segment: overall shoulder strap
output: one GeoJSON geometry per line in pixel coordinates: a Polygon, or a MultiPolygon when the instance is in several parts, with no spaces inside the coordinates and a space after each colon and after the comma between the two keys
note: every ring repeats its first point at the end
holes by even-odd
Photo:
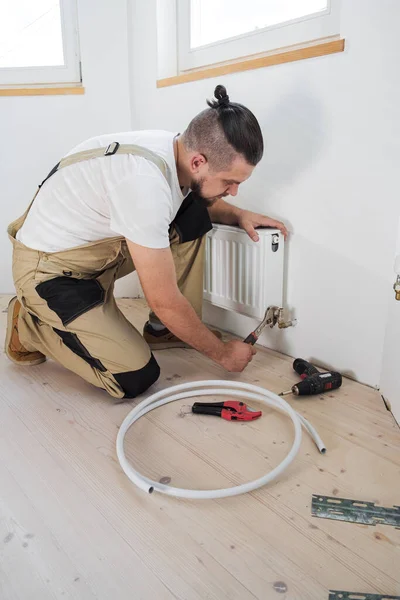
{"type": "Polygon", "coordinates": [[[83,151],[64,157],[50,172],[40,185],[26,211],[20,218],[10,224],[7,230],[11,240],[15,243],[15,238],[18,231],[22,226],[37,195],[43,184],[55,173],[61,168],[71,165],[78,162],[100,157],[107,157],[116,154],[131,154],[145,158],[157,166],[166,178],[168,167],[164,159],[155,153],[147,149],[137,145],[121,144],[117,142],[113,142],[106,147],[83,151]]]}
{"type": "Polygon", "coordinates": [[[144,158],[157,166],[166,178],[168,166],[164,159],[155,153],[143,147],[131,144],[120,144],[117,142],[113,142],[105,148],[97,148],[83,151],[64,157],[50,172],[39,186],[39,188],[56,172],[62,168],[79,162],[101,157],[107,157],[116,154],[130,154],[144,158]]]}

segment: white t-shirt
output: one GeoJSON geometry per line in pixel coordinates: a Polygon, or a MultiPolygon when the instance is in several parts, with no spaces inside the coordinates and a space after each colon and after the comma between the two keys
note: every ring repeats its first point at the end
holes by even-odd
{"type": "Polygon", "coordinates": [[[167,180],[155,164],[141,157],[124,154],[101,157],[79,162],[62,168],[50,177],[41,188],[17,237],[20,242],[33,249],[48,252],[55,252],[75,247],[86,243],[120,235],[140,245],[151,248],[165,248],[169,246],[169,228],[184,198],[178,182],[173,145],[175,133],[163,131],[139,131],[104,135],[89,139],[71,150],[68,155],[88,149],[104,147],[115,141],[121,144],[136,144],[154,152],[165,160],[168,166],[167,180]]]}

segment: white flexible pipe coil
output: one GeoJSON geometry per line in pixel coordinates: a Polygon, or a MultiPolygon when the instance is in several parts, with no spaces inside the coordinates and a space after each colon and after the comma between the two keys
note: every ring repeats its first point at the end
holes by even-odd
{"type": "Polygon", "coordinates": [[[300,446],[302,433],[301,424],[308,431],[321,453],[327,451],[324,444],[316,431],[308,421],[298,413],[282,398],[270,391],[260,387],[245,383],[220,380],[207,380],[182,384],[165,389],[152,395],[134,408],[123,421],[118,433],[116,445],[117,455],[121,466],[128,478],[142,490],[148,493],[155,491],[172,496],[194,499],[208,499],[232,496],[252,491],[270,482],[281,474],[295,458],[300,446]],[[280,464],[267,474],[251,482],[225,489],[207,490],[197,490],[172,487],[147,478],[134,469],[126,458],[124,450],[124,440],[126,433],[132,424],[150,411],[160,406],[177,400],[210,395],[223,395],[257,401],[277,409],[289,416],[293,423],[295,436],[292,448],[280,464]]]}

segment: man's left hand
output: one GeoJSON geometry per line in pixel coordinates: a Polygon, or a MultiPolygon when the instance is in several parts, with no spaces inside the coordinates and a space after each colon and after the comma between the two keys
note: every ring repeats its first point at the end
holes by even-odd
{"type": "Polygon", "coordinates": [[[286,241],[288,234],[287,227],[281,222],[254,212],[242,210],[238,219],[238,225],[247,232],[250,238],[254,241],[259,241],[259,236],[255,228],[260,226],[265,227],[269,227],[279,229],[283,235],[286,241]]]}

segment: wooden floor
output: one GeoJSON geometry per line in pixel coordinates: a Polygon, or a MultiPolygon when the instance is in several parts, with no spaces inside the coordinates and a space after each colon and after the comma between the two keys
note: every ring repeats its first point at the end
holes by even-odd
{"type": "MultiPolygon", "coordinates": [[[[111,600],[168,599],[195,600],[252,600],[328,600],[329,589],[400,595],[400,530],[382,525],[374,527],[313,518],[310,513],[312,493],[375,501],[386,507],[400,503],[400,431],[377,392],[346,379],[340,391],[319,397],[288,401],[317,427],[329,450],[321,456],[305,434],[299,455],[278,481],[251,494],[215,501],[185,501],[140,491],[125,477],[116,459],[115,442],[119,425],[135,403],[112,405],[104,394],[50,361],[36,367],[16,367],[0,354],[0,600],[94,599],[111,600]]],[[[170,477],[172,485],[187,487],[227,487],[261,476],[284,458],[293,437],[289,420],[277,412],[265,410],[261,419],[252,423],[236,423],[189,413],[187,400],[160,408],[139,421],[128,433],[127,447],[130,458],[142,472],[155,479],[170,477]]],[[[156,357],[162,368],[162,376],[152,391],[186,381],[229,377],[227,373],[194,351],[181,349],[158,352],[156,357]]],[[[245,373],[231,378],[256,383],[279,393],[297,380],[289,357],[261,349],[245,373]]],[[[122,300],[120,305],[139,329],[147,316],[143,301],[122,300]]],[[[5,331],[7,297],[0,298],[0,335],[5,331]]]]}

